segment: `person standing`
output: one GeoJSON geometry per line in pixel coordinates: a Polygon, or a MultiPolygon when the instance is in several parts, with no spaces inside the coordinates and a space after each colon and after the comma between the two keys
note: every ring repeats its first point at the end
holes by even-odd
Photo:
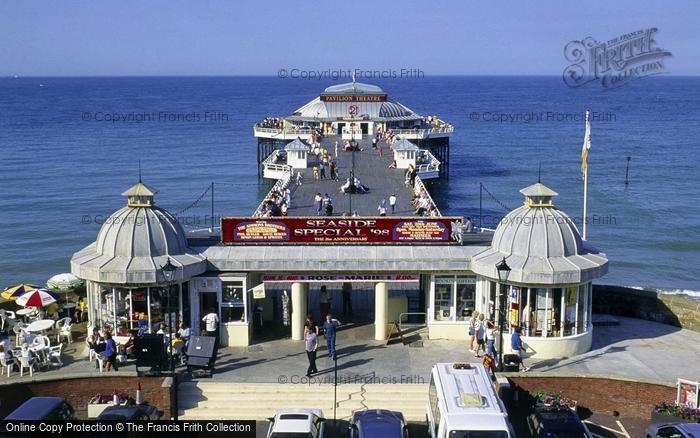
{"type": "Polygon", "coordinates": [[[386,199],[382,199],[378,207],[379,215],[380,216],[386,216],[387,207],[386,203],[386,199]]]}
{"type": "Polygon", "coordinates": [[[478,317],[475,332],[475,336],[477,345],[475,353],[475,357],[478,358],[480,357],[479,352],[481,351],[485,351],[484,345],[485,343],[485,333],[484,314],[480,313],[478,317]]]}
{"type": "Polygon", "coordinates": [[[317,213],[317,217],[321,215],[322,207],[322,202],[323,198],[321,196],[320,192],[315,195],[314,200],[314,205],[317,213]]]}
{"type": "Polygon", "coordinates": [[[104,353],[105,359],[105,367],[107,371],[114,369],[114,371],[118,371],[117,360],[116,362],[117,354],[117,347],[115,342],[112,338],[111,333],[106,332],[104,337],[105,341],[105,349],[104,353]]]}
{"type": "Polygon", "coordinates": [[[396,206],[397,198],[395,194],[392,194],[389,198],[389,203],[391,210],[391,214],[395,214],[395,210],[396,206]]]}
{"type": "Polygon", "coordinates": [[[344,282],[342,286],[343,311],[343,315],[353,315],[351,296],[352,292],[352,283],[348,282],[344,282]]]}
{"type": "Polygon", "coordinates": [[[328,353],[328,357],[334,359],[332,360],[337,360],[336,350],[335,346],[336,338],[336,333],[337,327],[342,324],[336,319],[335,320],[329,312],[326,316],[326,319],[323,325],[323,328],[326,339],[328,353]]]}
{"type": "Polygon", "coordinates": [[[489,320],[486,323],[485,337],[486,341],[486,355],[489,355],[494,360],[496,356],[495,351],[495,334],[497,330],[494,324],[489,320]]]}
{"type": "Polygon", "coordinates": [[[301,171],[297,171],[296,178],[296,184],[297,186],[301,186],[302,184],[302,176],[300,172],[301,171]]]}
{"type": "Polygon", "coordinates": [[[338,153],[339,143],[337,139],[335,142],[335,154],[334,154],[336,159],[337,159],[339,154],[338,153]]]}
{"type": "Polygon", "coordinates": [[[337,168],[337,166],[336,161],[331,161],[330,166],[330,178],[335,181],[338,181],[337,168]]]}
{"type": "Polygon", "coordinates": [[[479,313],[478,311],[474,311],[471,316],[469,323],[469,352],[475,352],[475,346],[474,348],[475,342],[476,328],[478,323],[478,319],[479,313]]]}
{"type": "Polygon", "coordinates": [[[205,324],[205,329],[208,336],[215,337],[215,347],[218,347],[218,333],[219,319],[218,315],[213,307],[211,307],[206,315],[201,319],[205,324]]]}
{"type": "Polygon", "coordinates": [[[316,361],[318,342],[318,336],[315,330],[310,329],[309,327],[305,327],[304,333],[305,345],[305,349],[309,363],[306,374],[307,377],[311,377],[312,374],[319,373],[316,365],[316,361]]]}
{"type": "Polygon", "coordinates": [[[519,370],[526,372],[530,369],[524,365],[523,358],[523,353],[526,351],[521,338],[522,328],[517,326],[511,336],[511,346],[512,354],[516,355],[518,359],[519,366],[519,370]]]}
{"type": "Polygon", "coordinates": [[[320,308],[321,320],[324,320],[326,316],[330,311],[331,304],[331,300],[327,291],[327,287],[323,284],[320,289],[320,296],[319,300],[320,304],[320,308]]]}
{"type": "Polygon", "coordinates": [[[464,231],[468,233],[470,233],[474,232],[474,228],[473,223],[471,217],[467,217],[464,226],[464,231]]]}

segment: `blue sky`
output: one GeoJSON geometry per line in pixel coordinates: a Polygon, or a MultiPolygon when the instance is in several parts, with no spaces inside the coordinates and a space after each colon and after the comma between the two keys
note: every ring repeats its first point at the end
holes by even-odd
{"type": "Polygon", "coordinates": [[[71,75],[275,75],[280,68],[313,70],[356,68],[371,70],[416,68],[428,75],[452,74],[559,75],[567,65],[562,48],[569,41],[590,36],[601,41],[640,29],[657,27],[656,44],[674,53],[665,66],[673,75],[700,75],[700,33],[697,27],[700,5],[697,1],[656,2],[635,0],[570,2],[564,1],[514,1],[478,2],[463,0],[434,2],[409,0],[400,2],[356,0],[344,2],[256,1],[192,1],[170,0],[132,1],[24,1],[0,2],[0,75],[54,76],[71,75]]]}

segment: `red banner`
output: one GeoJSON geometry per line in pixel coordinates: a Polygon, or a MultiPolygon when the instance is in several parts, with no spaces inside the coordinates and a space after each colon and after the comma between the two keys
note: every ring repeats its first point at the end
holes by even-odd
{"type": "Polygon", "coordinates": [[[320,98],[321,101],[330,102],[386,102],[386,95],[321,95],[320,98]]]}
{"type": "Polygon", "coordinates": [[[260,218],[241,218],[229,217],[221,219],[221,241],[225,244],[447,244],[456,243],[455,232],[461,228],[462,217],[419,218],[415,217],[284,217],[260,218]]]}

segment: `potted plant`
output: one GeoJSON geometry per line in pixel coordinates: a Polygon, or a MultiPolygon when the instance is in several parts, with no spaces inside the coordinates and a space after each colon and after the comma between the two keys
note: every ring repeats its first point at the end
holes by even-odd
{"type": "Polygon", "coordinates": [[[577,401],[569,398],[563,397],[560,393],[556,393],[548,391],[540,391],[535,394],[536,403],[536,407],[541,407],[553,409],[570,409],[575,410],[577,406],[577,401]]]}
{"type": "Polygon", "coordinates": [[[660,401],[662,402],[657,403],[652,412],[652,421],[655,423],[672,423],[676,422],[689,423],[700,423],[700,409],[688,407],[683,405],[679,405],[673,402],[660,401]]]}

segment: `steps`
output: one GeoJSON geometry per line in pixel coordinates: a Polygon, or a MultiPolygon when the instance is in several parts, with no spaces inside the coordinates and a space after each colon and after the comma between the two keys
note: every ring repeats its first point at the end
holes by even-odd
{"type": "MultiPolygon", "coordinates": [[[[294,407],[316,408],[322,409],[327,419],[333,417],[334,388],[332,384],[296,384],[240,383],[207,381],[181,382],[178,394],[180,418],[189,420],[200,419],[231,419],[264,420],[272,416],[277,409],[294,407]]],[[[424,421],[425,417],[428,388],[428,384],[342,384],[337,387],[337,405],[336,418],[349,420],[354,411],[369,409],[388,409],[402,412],[407,421],[424,421]]]]}

